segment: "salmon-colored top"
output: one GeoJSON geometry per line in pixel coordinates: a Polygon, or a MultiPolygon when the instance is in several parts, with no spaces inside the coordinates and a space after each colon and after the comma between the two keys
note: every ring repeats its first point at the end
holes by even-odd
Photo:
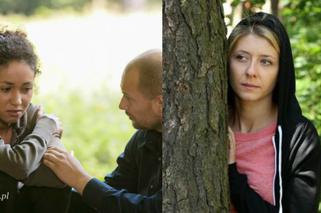
{"type": "Polygon", "coordinates": [[[238,132],[234,132],[236,144],[236,164],[238,172],[246,175],[249,186],[261,196],[261,198],[273,205],[275,205],[273,196],[275,166],[275,153],[274,146],[272,140],[275,133],[276,127],[276,123],[274,122],[266,127],[256,132],[244,133],[238,132]]]}

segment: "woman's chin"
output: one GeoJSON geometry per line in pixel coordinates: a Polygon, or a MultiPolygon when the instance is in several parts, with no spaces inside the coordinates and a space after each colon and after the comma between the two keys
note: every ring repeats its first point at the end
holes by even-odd
{"type": "Polygon", "coordinates": [[[15,118],[9,118],[3,121],[9,125],[17,123],[20,119],[22,117],[19,117],[15,118]]]}

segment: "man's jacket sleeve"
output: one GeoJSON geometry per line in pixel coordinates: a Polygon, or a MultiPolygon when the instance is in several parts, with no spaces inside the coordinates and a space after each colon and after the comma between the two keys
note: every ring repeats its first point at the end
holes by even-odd
{"type": "Polygon", "coordinates": [[[125,213],[160,213],[162,208],[161,209],[162,201],[162,193],[163,192],[159,191],[153,195],[149,196],[145,196],[138,194],[130,193],[123,189],[119,190],[113,188],[107,184],[98,180],[99,179],[92,178],[87,184],[83,192],[83,198],[87,204],[88,204],[99,212],[102,213],[125,213]]]}

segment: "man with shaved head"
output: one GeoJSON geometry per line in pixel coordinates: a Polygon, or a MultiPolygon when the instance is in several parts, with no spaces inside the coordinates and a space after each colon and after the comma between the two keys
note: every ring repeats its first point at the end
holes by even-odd
{"type": "Polygon", "coordinates": [[[162,86],[162,53],[158,50],[151,50],[141,54],[129,62],[124,71],[121,82],[121,87],[123,95],[119,104],[119,108],[125,111],[134,126],[137,130],[128,143],[123,153],[118,157],[117,162],[118,166],[113,172],[106,176],[104,182],[90,176],[83,168],[77,159],[67,152],[56,148],[49,148],[44,157],[44,162],[48,167],[52,169],[59,178],[68,185],[74,188],[82,197],[82,199],[90,208],[83,205],[77,210],[73,210],[75,204],[71,204],[71,211],[78,212],[107,212],[112,213],[124,212],[128,213],[133,212],[161,212],[162,195],[161,188],[162,183],[161,179],[162,155],[162,111],[163,107],[162,86]]]}

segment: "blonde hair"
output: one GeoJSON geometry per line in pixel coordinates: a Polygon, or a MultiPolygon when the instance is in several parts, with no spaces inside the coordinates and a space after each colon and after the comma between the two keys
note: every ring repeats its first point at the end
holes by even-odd
{"type": "Polygon", "coordinates": [[[276,34],[268,28],[262,25],[256,24],[252,24],[254,25],[239,25],[234,28],[229,37],[228,42],[229,47],[228,50],[228,57],[230,57],[230,55],[235,47],[236,44],[239,39],[247,35],[252,34],[256,35],[265,39],[269,42],[278,53],[280,53],[280,42],[276,34]]]}

